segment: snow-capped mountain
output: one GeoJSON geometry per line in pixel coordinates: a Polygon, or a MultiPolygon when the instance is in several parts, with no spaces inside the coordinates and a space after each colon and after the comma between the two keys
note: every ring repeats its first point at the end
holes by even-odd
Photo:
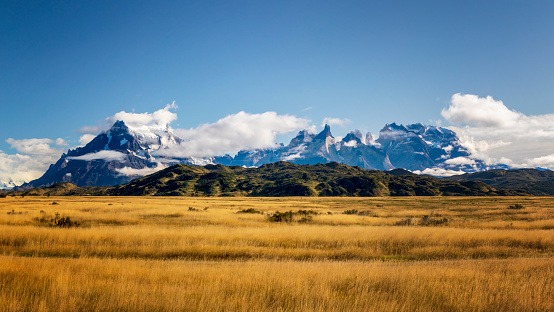
{"type": "Polygon", "coordinates": [[[422,171],[428,168],[469,172],[485,169],[485,165],[481,161],[472,159],[470,153],[462,145],[454,132],[444,128],[416,124],[404,126],[393,123],[387,125],[380,131],[378,139],[374,140],[372,134],[368,132],[364,137],[359,130],[350,132],[340,141],[336,142],[328,126],[321,132],[317,134],[310,133],[306,130],[300,131],[296,137],[292,139],[289,145],[269,150],[261,150],[242,152],[228,162],[220,162],[225,165],[234,165],[257,166],[282,160],[298,164],[312,164],[332,162],[337,162],[366,169],[387,170],[398,168],[402,168],[412,171],[422,171]]]}
{"type": "Polygon", "coordinates": [[[311,164],[336,162],[367,169],[386,170],[402,168],[414,171],[422,171],[426,169],[472,172],[485,169],[484,163],[471,158],[470,154],[461,144],[455,133],[443,128],[418,124],[404,126],[393,123],[385,125],[376,140],[370,132],[364,136],[359,130],[348,133],[340,142],[334,138],[328,125],[318,134],[303,130],[286,145],[281,145],[275,148],[246,151],[239,151],[236,156],[226,155],[214,155],[210,157],[198,158],[175,155],[175,151],[188,143],[176,136],[170,127],[146,127],[136,128],[130,127],[122,121],[118,121],[107,131],[100,134],[85,146],[68,151],[39,178],[23,185],[20,189],[51,185],[60,182],[70,182],[79,186],[90,186],[122,184],[164,168],[175,163],[203,165],[209,164],[236,165],[250,167],[281,161],[286,161],[297,164],[311,164]]]}

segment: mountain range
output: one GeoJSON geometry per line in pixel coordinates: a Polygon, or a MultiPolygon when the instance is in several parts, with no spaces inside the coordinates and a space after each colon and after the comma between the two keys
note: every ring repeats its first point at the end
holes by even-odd
{"type": "Polygon", "coordinates": [[[519,190],[505,190],[493,188],[482,182],[476,181],[453,181],[422,175],[417,175],[403,169],[394,169],[389,171],[369,170],[333,162],[324,164],[308,165],[297,165],[289,162],[281,161],[252,168],[237,166],[210,165],[202,166],[178,164],[122,185],[107,187],[78,187],[70,183],[60,183],[44,188],[35,188],[13,194],[22,196],[77,195],[161,196],[260,196],[265,197],[288,196],[347,196],[362,197],[385,196],[498,196],[515,195],[530,196],[530,192],[519,190]]]}
{"type": "Polygon", "coordinates": [[[358,130],[352,131],[339,141],[334,138],[328,125],[319,133],[313,133],[307,130],[300,131],[287,146],[281,145],[275,148],[240,151],[235,156],[227,155],[216,155],[202,158],[181,156],[166,152],[186,145],[187,141],[177,137],[169,126],[154,128],[131,128],[122,121],[116,121],[109,130],[100,134],[83,147],[69,150],[39,178],[21,186],[19,190],[50,186],[57,183],[66,182],[81,186],[108,186],[128,183],[134,179],[153,173],[174,164],[184,164],[197,165],[218,164],[228,166],[256,167],[281,161],[285,161],[295,164],[314,164],[335,162],[372,170],[387,170],[402,168],[412,171],[425,173],[425,169],[442,170],[456,172],[474,172],[488,169],[482,161],[471,158],[470,152],[462,146],[458,137],[453,131],[440,127],[424,125],[420,123],[405,126],[394,123],[385,125],[375,140],[371,133],[364,135],[358,130]]]}

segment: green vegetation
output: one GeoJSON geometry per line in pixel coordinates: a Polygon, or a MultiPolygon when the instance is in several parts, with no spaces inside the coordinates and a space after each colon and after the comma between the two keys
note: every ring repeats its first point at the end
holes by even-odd
{"type": "Polygon", "coordinates": [[[549,170],[525,169],[510,169],[512,170],[497,169],[480,172],[470,173],[451,177],[446,179],[453,181],[478,181],[486,183],[492,187],[500,189],[515,190],[515,189],[524,190],[536,196],[554,196],[554,172],[549,170]]]}
{"type": "Polygon", "coordinates": [[[208,165],[204,167],[183,165],[176,165],[146,177],[135,180],[125,185],[113,188],[111,192],[115,195],[175,195],[198,196],[256,196],[271,197],[294,196],[338,196],[361,197],[388,196],[449,196],[453,195],[462,196],[528,195],[528,192],[496,190],[481,182],[455,182],[437,178],[410,174],[396,175],[382,171],[370,170],[334,163],[311,165],[297,165],[285,162],[264,165],[258,168],[245,168],[237,166],[208,165]]]}
{"type": "Polygon", "coordinates": [[[285,162],[264,165],[258,168],[245,168],[238,166],[209,165],[205,166],[175,165],[151,175],[134,180],[126,185],[111,187],[92,187],[80,188],[70,183],[60,183],[44,189],[34,189],[23,192],[15,192],[19,195],[109,195],[132,196],[154,195],[159,196],[232,196],[276,197],[293,196],[307,197],[320,196],[363,197],[396,196],[484,196],[531,195],[525,191],[495,189],[480,181],[464,181],[460,182],[412,174],[406,171],[399,172],[399,170],[388,172],[370,170],[334,163],[311,165],[297,165],[285,162]]]}
{"type": "Polygon", "coordinates": [[[260,211],[253,208],[246,208],[248,209],[243,209],[237,212],[238,213],[243,213],[258,214],[262,214],[264,213],[260,211]]]}
{"type": "MultiPolygon", "coordinates": [[[[175,165],[145,177],[134,180],[125,185],[110,187],[78,187],[70,183],[60,183],[44,188],[37,188],[25,191],[11,192],[11,196],[71,196],[75,195],[86,196],[141,196],[145,195],[168,196],[207,196],[230,197],[242,196],[261,197],[283,197],[290,196],[311,197],[315,196],[334,197],[427,196],[507,196],[554,195],[554,172],[530,169],[508,170],[493,170],[446,178],[438,178],[422,175],[416,175],[402,169],[387,171],[368,170],[336,163],[309,165],[296,165],[285,161],[264,165],[258,168],[246,168],[238,166],[209,165],[205,166],[175,165]]],[[[2,197],[7,193],[0,193],[2,197]]]]}

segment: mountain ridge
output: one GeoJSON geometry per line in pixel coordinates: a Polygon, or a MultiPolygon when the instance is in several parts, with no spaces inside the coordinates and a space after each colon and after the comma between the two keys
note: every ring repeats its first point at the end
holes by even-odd
{"type": "Polygon", "coordinates": [[[492,188],[484,182],[474,181],[453,181],[422,175],[417,175],[402,169],[387,171],[369,170],[333,162],[324,164],[308,165],[299,165],[282,161],[274,163],[265,164],[257,168],[246,168],[239,166],[209,165],[203,166],[177,164],[122,185],[107,187],[79,187],[69,183],[62,183],[44,188],[34,188],[17,194],[24,195],[106,195],[129,196],[240,196],[263,197],[296,196],[338,196],[361,197],[390,196],[500,196],[515,195],[530,196],[530,192],[519,190],[505,190],[492,188]]]}
{"type": "Polygon", "coordinates": [[[482,161],[472,158],[468,150],[464,148],[454,132],[444,128],[420,124],[404,125],[393,123],[384,125],[376,141],[371,133],[366,133],[365,138],[359,130],[350,131],[343,139],[338,141],[334,138],[328,124],[320,133],[313,133],[302,129],[286,146],[282,144],[274,148],[239,151],[235,156],[228,155],[214,155],[202,158],[192,157],[169,151],[177,151],[186,146],[187,141],[177,137],[169,126],[152,128],[133,128],[117,120],[109,130],[100,134],[84,146],[68,151],[39,178],[23,185],[17,189],[23,190],[63,182],[69,182],[79,186],[106,186],[122,184],[173,164],[185,164],[196,165],[219,164],[230,166],[260,167],[265,164],[285,161],[300,165],[336,162],[371,170],[389,170],[397,168],[403,168],[411,171],[422,172],[430,168],[443,170],[471,172],[488,168],[482,161]]]}

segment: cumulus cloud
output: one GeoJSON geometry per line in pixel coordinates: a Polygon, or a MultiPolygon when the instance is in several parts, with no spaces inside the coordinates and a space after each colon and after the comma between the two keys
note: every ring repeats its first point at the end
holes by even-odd
{"type": "Polygon", "coordinates": [[[84,126],[76,131],[82,135],[80,140],[81,144],[91,135],[95,135],[108,130],[112,127],[115,122],[119,120],[124,121],[127,126],[131,128],[140,129],[156,128],[157,129],[164,128],[177,119],[177,114],[171,111],[171,110],[179,108],[174,102],[166,105],[163,109],[156,110],[152,113],[144,112],[146,113],[138,113],[121,111],[105,119],[96,126],[84,126]]]}
{"type": "Polygon", "coordinates": [[[0,150],[0,188],[11,187],[15,187],[39,177],[47,170],[49,165],[55,162],[59,156],[55,155],[23,155],[18,153],[13,155],[8,154],[0,150]]]}
{"type": "Polygon", "coordinates": [[[103,150],[95,153],[91,153],[80,156],[71,157],[67,157],[67,159],[72,160],[79,160],[88,161],[97,160],[112,161],[116,160],[120,161],[124,160],[127,156],[126,154],[116,151],[108,150],[103,150]]]}
{"type": "Polygon", "coordinates": [[[44,138],[36,139],[38,138],[17,140],[10,138],[5,141],[18,152],[15,154],[10,154],[0,151],[0,187],[14,187],[30,181],[39,177],[48,169],[49,165],[56,162],[64,151],[52,146],[63,146],[67,145],[66,141],[60,138],[55,140],[44,138]]]}
{"type": "Polygon", "coordinates": [[[351,123],[351,122],[352,121],[347,118],[337,118],[325,117],[321,125],[323,128],[325,125],[334,126],[332,125],[337,125],[342,126],[351,123]]]}
{"type": "Polygon", "coordinates": [[[554,154],[544,156],[526,159],[523,163],[519,164],[516,164],[516,166],[523,167],[537,167],[548,168],[554,169],[554,168],[552,168],[552,164],[554,164],[554,154]]]}
{"type": "Polygon", "coordinates": [[[355,147],[357,146],[357,142],[354,140],[350,140],[352,141],[346,142],[342,145],[344,146],[349,147],[355,147]]]}
{"type": "Polygon", "coordinates": [[[59,154],[63,153],[60,150],[52,148],[51,144],[61,145],[65,142],[63,139],[57,139],[56,141],[49,139],[45,138],[41,139],[27,139],[17,140],[10,138],[5,141],[19,153],[33,155],[46,155],[59,154]],[[57,144],[61,142],[62,144],[57,144]]]}
{"type": "Polygon", "coordinates": [[[152,168],[146,167],[141,169],[137,169],[129,167],[120,168],[115,170],[122,175],[126,176],[135,177],[140,177],[155,173],[156,172],[164,169],[168,167],[168,166],[162,163],[157,163],[157,166],[152,168]]]}
{"type": "Polygon", "coordinates": [[[447,120],[452,123],[459,124],[465,124],[483,127],[505,127],[513,125],[523,114],[514,111],[507,108],[502,101],[496,101],[490,95],[485,98],[481,98],[475,95],[467,94],[463,95],[459,93],[452,95],[451,104],[447,109],[442,110],[441,115],[447,120]]]}
{"type": "Polygon", "coordinates": [[[270,148],[276,146],[275,140],[277,135],[291,132],[306,128],[309,124],[308,120],[290,115],[279,115],[275,112],[268,112],[260,114],[252,114],[244,112],[240,112],[221,119],[214,123],[208,124],[204,124],[192,129],[174,129],[173,132],[179,137],[185,140],[182,144],[173,146],[167,149],[158,150],[154,155],[173,157],[203,157],[228,153],[235,153],[241,150],[248,149],[270,148]]]}
{"type": "Polygon", "coordinates": [[[68,144],[64,139],[60,138],[59,138],[55,140],[55,144],[58,146],[67,146],[68,144]]]}
{"type": "Polygon", "coordinates": [[[84,146],[94,139],[97,136],[93,134],[82,134],[79,139],[79,144],[80,142],[81,146],[84,146]]]}
{"type": "Polygon", "coordinates": [[[465,173],[466,172],[453,170],[441,168],[434,167],[436,168],[427,168],[422,171],[418,170],[413,171],[413,173],[420,175],[429,175],[439,177],[447,177],[455,175],[460,175],[465,173]]]}
{"type": "Polygon", "coordinates": [[[475,160],[465,157],[458,157],[454,158],[445,160],[445,164],[452,165],[468,165],[472,166],[476,164],[475,160]]]}
{"type": "Polygon", "coordinates": [[[174,102],[171,104],[167,104],[165,108],[156,111],[152,113],[131,113],[123,111],[117,113],[110,117],[106,119],[108,126],[109,127],[119,120],[124,121],[126,125],[132,128],[154,127],[155,128],[165,127],[177,119],[177,114],[169,110],[179,108],[174,102]]]}
{"type": "Polygon", "coordinates": [[[554,169],[554,161],[549,163],[549,156],[554,150],[554,114],[536,115],[528,115],[509,109],[502,101],[496,100],[490,96],[483,98],[476,95],[467,94],[463,95],[458,93],[453,95],[449,107],[442,110],[442,116],[449,122],[455,126],[447,127],[457,133],[463,146],[471,152],[474,157],[483,160],[489,164],[503,163],[518,167],[533,167],[540,162],[545,168],[554,169]]]}

